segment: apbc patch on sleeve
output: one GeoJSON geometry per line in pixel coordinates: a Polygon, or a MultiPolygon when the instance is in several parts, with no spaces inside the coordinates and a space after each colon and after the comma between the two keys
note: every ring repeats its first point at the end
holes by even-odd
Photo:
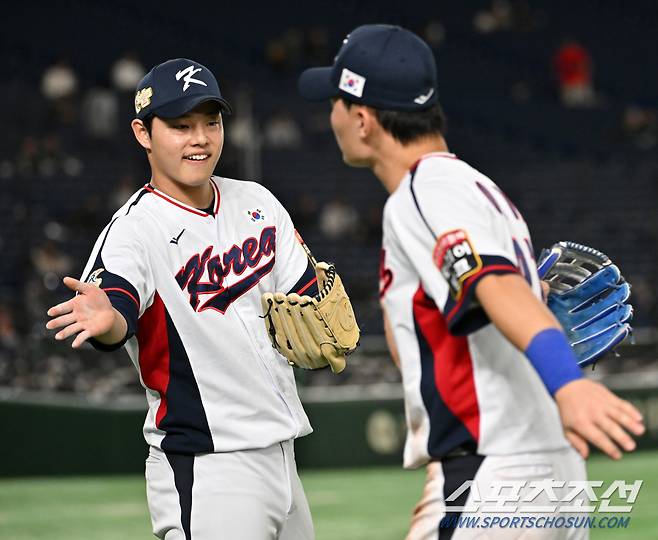
{"type": "Polygon", "coordinates": [[[483,266],[480,256],[475,250],[465,230],[458,229],[445,233],[438,238],[433,255],[434,262],[449,285],[451,294],[456,300],[460,299],[464,282],[471,276],[477,273],[483,266]]]}

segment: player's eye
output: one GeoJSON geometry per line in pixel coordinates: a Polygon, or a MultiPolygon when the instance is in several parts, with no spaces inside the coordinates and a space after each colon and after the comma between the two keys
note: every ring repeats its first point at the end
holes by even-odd
{"type": "Polygon", "coordinates": [[[172,125],[173,128],[179,130],[183,130],[188,128],[188,126],[184,124],[176,124],[172,125]]]}
{"type": "Polygon", "coordinates": [[[209,122],[209,126],[215,127],[220,125],[220,123],[217,119],[216,121],[213,121],[209,122]]]}

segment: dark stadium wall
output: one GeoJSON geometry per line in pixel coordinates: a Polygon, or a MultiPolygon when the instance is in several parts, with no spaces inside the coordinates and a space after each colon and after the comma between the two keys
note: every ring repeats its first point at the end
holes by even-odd
{"type": "MultiPolygon", "coordinates": [[[[18,402],[5,400],[0,402],[0,418],[4,433],[0,463],[0,477],[64,475],[117,474],[143,474],[147,448],[141,433],[144,410],[116,410],[18,402]]],[[[400,465],[404,434],[403,405],[401,399],[382,400],[306,403],[305,407],[314,427],[314,433],[296,441],[296,458],[300,468],[361,467],[383,465],[400,465]]],[[[638,448],[643,449],[658,448],[658,389],[620,393],[621,397],[632,400],[640,409],[647,424],[647,434],[638,440],[638,448]]]]}

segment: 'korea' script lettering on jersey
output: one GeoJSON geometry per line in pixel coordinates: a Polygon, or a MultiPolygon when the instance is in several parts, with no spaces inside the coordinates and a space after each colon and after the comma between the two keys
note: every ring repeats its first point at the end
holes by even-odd
{"type": "Polygon", "coordinates": [[[228,287],[223,286],[224,280],[229,274],[241,275],[248,268],[255,268],[264,256],[270,256],[275,250],[276,229],[273,225],[263,229],[259,239],[252,237],[246,239],[240,246],[234,245],[221,256],[217,254],[213,255],[213,245],[209,246],[200,254],[194,254],[178,272],[175,277],[181,289],[188,292],[190,305],[198,312],[208,309],[213,309],[223,314],[230,304],[257,284],[263,276],[270,272],[274,264],[274,257],[268,262],[238,282],[228,287]],[[199,307],[199,295],[209,295],[213,295],[199,307]],[[205,274],[208,281],[200,281],[205,274]]]}

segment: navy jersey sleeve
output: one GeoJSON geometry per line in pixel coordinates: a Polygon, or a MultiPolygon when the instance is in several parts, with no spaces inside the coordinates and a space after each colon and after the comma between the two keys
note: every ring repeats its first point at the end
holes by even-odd
{"type": "Polygon", "coordinates": [[[143,306],[154,293],[154,281],[148,268],[146,251],[142,247],[129,219],[119,217],[114,219],[99,236],[82,276],[82,281],[96,285],[106,293],[112,305],[126,320],[128,331],[123,340],[117,344],[106,345],[92,338],[90,342],[96,349],[105,351],[118,349],[136,333],[138,319],[143,306]]]}
{"type": "Polygon", "coordinates": [[[302,295],[315,296],[319,293],[317,279],[314,267],[313,266],[310,261],[307,261],[307,267],[306,269],[300,278],[286,294],[295,293],[302,295]]]}

